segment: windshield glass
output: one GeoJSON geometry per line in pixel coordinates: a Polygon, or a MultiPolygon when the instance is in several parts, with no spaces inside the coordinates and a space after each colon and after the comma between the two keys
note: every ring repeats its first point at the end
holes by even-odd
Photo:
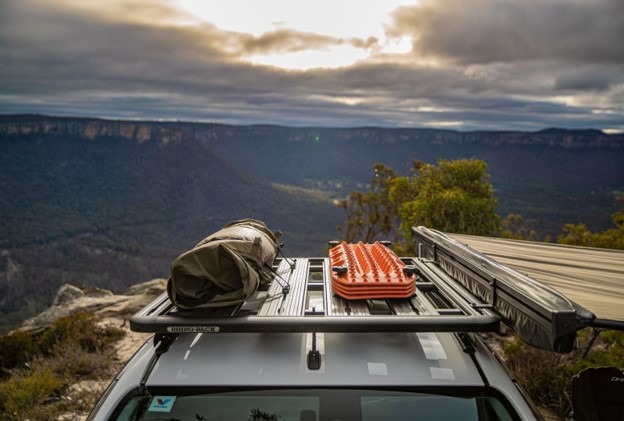
{"type": "Polygon", "coordinates": [[[136,396],[129,400],[118,412],[118,417],[112,419],[135,421],[143,420],[158,421],[190,420],[201,421],[297,421],[344,420],[381,421],[403,420],[412,419],[421,421],[447,419],[478,420],[517,420],[496,397],[480,394],[437,394],[397,391],[339,389],[323,390],[265,390],[186,395],[166,394],[136,396]]]}

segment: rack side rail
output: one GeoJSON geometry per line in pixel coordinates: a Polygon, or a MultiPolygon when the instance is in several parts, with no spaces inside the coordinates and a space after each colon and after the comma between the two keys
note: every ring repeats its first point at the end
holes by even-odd
{"type": "Polygon", "coordinates": [[[438,231],[419,226],[412,228],[413,239],[421,261],[441,268],[461,286],[489,305],[496,314],[519,335],[522,340],[531,345],[556,352],[565,353],[573,349],[577,331],[592,324],[595,317],[591,312],[574,303],[558,292],[484,255],[438,231]]]}
{"type": "Polygon", "coordinates": [[[491,313],[480,314],[476,312],[469,315],[462,314],[436,315],[389,315],[377,316],[371,315],[361,316],[355,315],[345,316],[317,315],[259,316],[200,316],[188,311],[172,311],[172,306],[166,293],[164,293],[130,318],[130,323],[132,331],[168,334],[185,333],[250,333],[269,332],[292,333],[320,332],[331,333],[362,332],[372,333],[379,332],[491,332],[499,330],[500,317],[491,313]]]}

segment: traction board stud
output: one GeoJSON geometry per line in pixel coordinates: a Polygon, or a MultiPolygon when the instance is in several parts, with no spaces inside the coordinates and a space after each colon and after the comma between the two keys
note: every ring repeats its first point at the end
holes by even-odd
{"type": "Polygon", "coordinates": [[[354,244],[342,243],[331,248],[329,254],[332,290],[343,298],[359,300],[363,299],[408,298],[414,295],[416,287],[415,282],[415,277],[409,276],[403,270],[405,265],[394,252],[379,242],[372,244],[365,244],[361,242],[354,244]]]}

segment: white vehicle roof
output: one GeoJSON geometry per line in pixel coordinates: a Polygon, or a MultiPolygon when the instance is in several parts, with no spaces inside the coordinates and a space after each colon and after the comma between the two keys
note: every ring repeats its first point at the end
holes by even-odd
{"type": "Polygon", "coordinates": [[[462,351],[456,338],[452,334],[433,333],[317,333],[317,346],[321,353],[321,367],[317,370],[309,369],[306,362],[307,354],[312,348],[312,334],[300,333],[245,333],[205,334],[182,334],[166,353],[161,356],[146,385],[151,386],[179,385],[184,386],[285,386],[293,387],[321,385],[326,386],[412,386],[416,383],[425,386],[453,385],[458,386],[483,386],[483,381],[470,356],[462,351]]]}

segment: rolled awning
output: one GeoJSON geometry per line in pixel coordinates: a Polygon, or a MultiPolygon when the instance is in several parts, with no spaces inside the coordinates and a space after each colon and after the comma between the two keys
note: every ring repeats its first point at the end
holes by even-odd
{"type": "Polygon", "coordinates": [[[615,321],[624,323],[624,251],[618,250],[571,246],[557,244],[455,234],[447,234],[462,243],[534,279],[547,285],[563,294],[568,298],[595,314],[598,319],[615,321]]]}

